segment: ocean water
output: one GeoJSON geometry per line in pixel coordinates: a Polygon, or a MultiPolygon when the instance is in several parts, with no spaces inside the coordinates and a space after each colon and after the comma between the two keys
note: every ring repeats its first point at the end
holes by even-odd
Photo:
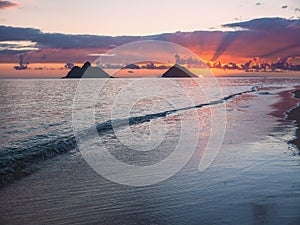
{"type": "Polygon", "coordinates": [[[143,79],[79,80],[1,80],[1,109],[0,174],[2,183],[7,184],[1,191],[2,201],[0,222],[11,224],[19,224],[24,221],[28,224],[61,224],[65,223],[80,224],[279,224],[297,224],[300,198],[299,169],[299,158],[289,153],[292,148],[287,143],[293,136],[295,129],[291,123],[282,124],[269,114],[272,110],[271,104],[278,100],[277,93],[300,85],[300,78],[206,78],[198,80],[182,79],[143,79]],[[100,161],[106,166],[93,164],[94,151],[99,145],[94,143],[100,137],[102,146],[116,159],[135,168],[147,168],[147,166],[159,164],[172,155],[183,138],[183,143],[180,148],[187,148],[171,161],[174,171],[163,170],[143,171],[139,169],[126,172],[105,160],[100,161]],[[89,148],[82,149],[81,140],[83,145],[87,139],[89,148]],[[202,172],[199,170],[201,162],[207,165],[202,172]],[[192,149],[190,157],[186,157],[188,149],[192,149]],[[215,153],[211,159],[208,153],[215,153]],[[17,177],[22,179],[12,183],[17,177]],[[267,88],[262,91],[256,88],[267,88]],[[213,148],[219,149],[216,153],[213,148]],[[206,157],[206,161],[200,160],[206,157]]]}

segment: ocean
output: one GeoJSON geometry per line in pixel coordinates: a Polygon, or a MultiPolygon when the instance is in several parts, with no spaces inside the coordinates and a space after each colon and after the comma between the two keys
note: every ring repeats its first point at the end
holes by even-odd
{"type": "Polygon", "coordinates": [[[84,80],[34,79],[1,80],[0,165],[1,197],[0,224],[40,224],[297,224],[300,220],[299,214],[300,190],[299,156],[294,153],[298,150],[287,142],[293,138],[295,128],[292,122],[284,121],[271,115],[273,105],[279,100],[278,93],[300,86],[300,78],[234,77],[227,78],[175,79],[148,78],[144,79],[88,79],[84,80]]]}

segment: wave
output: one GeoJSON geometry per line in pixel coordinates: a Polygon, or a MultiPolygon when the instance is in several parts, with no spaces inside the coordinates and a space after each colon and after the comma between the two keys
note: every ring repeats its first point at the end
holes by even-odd
{"type": "MultiPolygon", "coordinates": [[[[32,146],[21,148],[7,148],[0,151],[0,187],[16,179],[27,175],[33,172],[36,168],[37,163],[72,150],[77,148],[76,139],[72,134],[68,136],[62,136],[54,140],[41,143],[32,146]]],[[[237,96],[256,91],[258,87],[254,86],[249,90],[232,94],[224,97],[218,100],[183,108],[169,110],[157,113],[115,120],[108,120],[108,121],[96,124],[96,127],[98,135],[103,135],[109,131],[118,128],[144,123],[154,119],[161,118],[177,112],[200,108],[207,106],[221,104],[237,96]]],[[[85,138],[92,138],[95,134],[93,129],[88,129],[81,132],[80,135],[84,135],[85,138]]]]}

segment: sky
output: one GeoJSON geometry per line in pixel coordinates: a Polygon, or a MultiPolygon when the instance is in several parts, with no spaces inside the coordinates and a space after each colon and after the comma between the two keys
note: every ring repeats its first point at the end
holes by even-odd
{"type": "Polygon", "coordinates": [[[94,60],[90,57],[90,53],[104,53],[111,48],[134,41],[151,39],[174,42],[192,50],[207,61],[241,61],[256,57],[268,58],[273,60],[278,57],[293,56],[300,50],[298,34],[299,34],[300,0],[229,0],[225,1],[219,0],[202,1],[196,0],[150,0],[87,0],[83,1],[75,0],[71,1],[63,0],[20,0],[4,1],[0,0],[0,77],[15,77],[33,74],[48,74],[49,77],[66,73],[64,66],[66,62],[82,63],[86,60],[94,60]],[[36,71],[17,71],[13,68],[20,62],[29,64],[36,71]]]}
{"type": "Polygon", "coordinates": [[[220,25],[237,21],[238,20],[242,21],[262,17],[278,17],[289,18],[293,16],[299,16],[299,11],[295,11],[300,5],[300,0],[225,0],[211,0],[207,1],[191,0],[127,0],[74,0],[70,1],[64,0],[12,0],[16,5],[5,10],[1,10],[0,17],[0,22],[5,25],[21,27],[32,27],[40,29],[45,32],[53,32],[73,34],[90,34],[116,36],[123,35],[145,35],[181,31],[207,30],[213,28],[217,29],[220,25]]]}

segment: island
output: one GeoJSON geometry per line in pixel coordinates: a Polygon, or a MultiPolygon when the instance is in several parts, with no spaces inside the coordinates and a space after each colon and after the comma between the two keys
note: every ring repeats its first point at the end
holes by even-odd
{"type": "Polygon", "coordinates": [[[98,67],[92,67],[91,63],[87,61],[84,64],[82,67],[74,66],[68,73],[65,77],[61,77],[65,79],[72,78],[111,78],[111,76],[102,69],[98,67]]]}
{"type": "Polygon", "coordinates": [[[199,76],[197,76],[191,72],[187,69],[177,64],[176,64],[173,66],[162,75],[163,78],[192,78],[196,78],[199,76]]]}

